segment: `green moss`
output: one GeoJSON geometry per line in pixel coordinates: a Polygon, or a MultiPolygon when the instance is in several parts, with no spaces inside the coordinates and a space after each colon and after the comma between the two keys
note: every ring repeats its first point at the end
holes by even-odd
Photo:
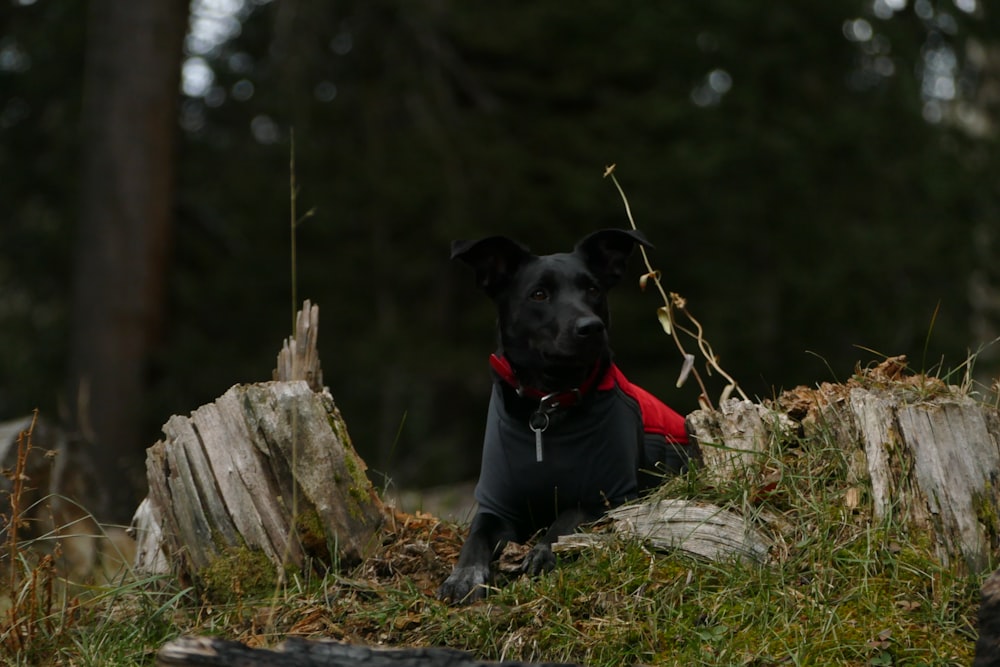
{"type": "Polygon", "coordinates": [[[365,519],[364,513],[361,508],[371,503],[370,483],[364,470],[364,465],[360,461],[353,449],[353,445],[345,424],[339,412],[334,405],[328,412],[328,419],[331,429],[343,446],[344,452],[344,465],[350,479],[345,479],[339,474],[334,473],[334,482],[339,486],[347,485],[347,495],[355,501],[348,508],[351,517],[359,522],[365,519]]]}
{"type": "Polygon", "coordinates": [[[991,493],[978,493],[973,496],[973,501],[977,518],[987,532],[992,547],[996,548],[998,541],[998,527],[1000,527],[1000,518],[996,504],[991,493]]]}
{"type": "Polygon", "coordinates": [[[370,483],[354,456],[349,452],[345,458],[345,464],[351,477],[350,484],[347,491],[355,502],[351,509],[352,517],[358,520],[362,520],[361,507],[371,503],[370,483]]]}
{"type": "Polygon", "coordinates": [[[276,567],[261,550],[243,546],[226,546],[217,557],[197,574],[201,590],[206,599],[213,602],[221,603],[248,598],[262,597],[273,592],[278,582],[278,572],[276,567]]]}
{"type": "Polygon", "coordinates": [[[297,514],[294,521],[296,533],[306,555],[324,562],[329,562],[331,553],[328,538],[321,517],[315,509],[311,508],[297,514]]]}

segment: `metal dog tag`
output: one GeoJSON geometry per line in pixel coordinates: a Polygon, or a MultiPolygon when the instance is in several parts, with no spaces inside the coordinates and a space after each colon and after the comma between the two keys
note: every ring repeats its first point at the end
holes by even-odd
{"type": "Polygon", "coordinates": [[[532,429],[535,435],[536,453],[536,462],[543,462],[543,449],[542,430],[533,428],[532,429]]]}
{"type": "Polygon", "coordinates": [[[532,414],[528,424],[531,431],[535,434],[536,456],[536,462],[543,462],[543,441],[542,434],[547,428],[549,424],[549,417],[547,413],[543,412],[536,412],[532,414]]]}

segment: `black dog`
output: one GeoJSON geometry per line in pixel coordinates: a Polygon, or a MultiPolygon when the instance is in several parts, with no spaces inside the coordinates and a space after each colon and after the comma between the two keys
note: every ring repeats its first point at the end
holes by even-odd
{"type": "Polygon", "coordinates": [[[620,280],[635,244],[652,247],[640,232],[611,229],[597,232],[581,240],[572,253],[537,256],[515,241],[500,236],[453,243],[451,255],[474,268],[478,284],[498,306],[499,351],[489,359],[496,379],[489,407],[481,472],[475,495],[480,505],[454,571],[438,590],[438,597],[460,604],[485,597],[492,562],[507,541],[523,542],[541,528],[548,528],[524,561],[523,570],[531,575],[552,569],[556,561],[551,549],[553,541],[658,483],[666,475],[681,472],[691,458],[701,458],[696,445],[689,445],[683,417],[640,388],[630,383],[612,362],[607,333],[609,318],[606,292],[620,280]]]}

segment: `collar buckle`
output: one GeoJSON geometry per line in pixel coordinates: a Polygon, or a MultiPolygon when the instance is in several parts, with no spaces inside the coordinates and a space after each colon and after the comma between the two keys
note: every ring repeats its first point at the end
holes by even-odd
{"type": "Polygon", "coordinates": [[[553,392],[542,396],[539,400],[538,413],[550,414],[561,407],[566,407],[580,401],[583,395],[578,387],[566,392],[553,392]]]}

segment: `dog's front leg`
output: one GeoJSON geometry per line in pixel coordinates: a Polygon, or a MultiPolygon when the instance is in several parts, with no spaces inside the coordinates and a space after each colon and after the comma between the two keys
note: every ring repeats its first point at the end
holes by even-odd
{"type": "Polygon", "coordinates": [[[440,587],[437,594],[437,598],[457,604],[466,604],[485,598],[490,580],[490,570],[491,562],[507,541],[513,539],[513,529],[503,520],[497,516],[480,512],[474,517],[468,537],[462,547],[458,561],[451,574],[440,587]]]}
{"type": "Polygon", "coordinates": [[[598,520],[601,514],[577,508],[564,511],[559,514],[546,532],[531,550],[522,565],[522,571],[533,576],[552,570],[557,562],[551,548],[560,536],[570,534],[576,531],[580,524],[598,520]]]}

